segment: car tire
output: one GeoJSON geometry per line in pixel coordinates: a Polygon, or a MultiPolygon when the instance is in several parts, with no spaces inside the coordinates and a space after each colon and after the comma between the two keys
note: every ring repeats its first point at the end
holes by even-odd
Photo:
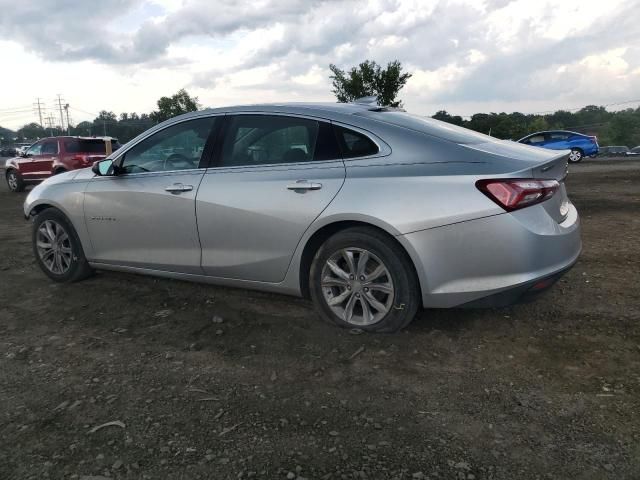
{"type": "Polygon", "coordinates": [[[63,168],[59,168],[53,171],[53,175],[57,175],[62,173],[67,172],[67,170],[63,168]]]}
{"type": "Polygon", "coordinates": [[[580,162],[584,158],[584,154],[582,150],[576,148],[572,148],[568,159],[569,163],[576,163],[580,162]]]}
{"type": "Polygon", "coordinates": [[[408,325],[414,318],[421,303],[419,284],[412,262],[402,247],[384,233],[372,227],[354,227],[339,232],[331,237],[319,248],[314,257],[309,276],[309,288],[312,299],[320,315],[324,320],[345,328],[356,328],[371,332],[388,333],[397,331],[408,325]]]}
{"type": "Polygon", "coordinates": [[[67,283],[79,281],[90,276],[93,272],[87,261],[79,238],[72,224],[62,212],[54,208],[47,208],[41,212],[34,218],[32,230],[32,238],[33,250],[37,263],[47,276],[56,282],[67,283]]]}
{"type": "Polygon", "coordinates": [[[17,170],[13,169],[9,169],[6,173],[6,179],[9,190],[13,192],[23,192],[25,188],[25,184],[20,174],[17,170]]]}

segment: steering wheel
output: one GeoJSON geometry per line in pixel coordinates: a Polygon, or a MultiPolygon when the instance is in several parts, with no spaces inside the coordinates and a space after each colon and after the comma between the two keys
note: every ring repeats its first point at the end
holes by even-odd
{"type": "Polygon", "coordinates": [[[193,168],[194,164],[193,160],[181,154],[174,153],[168,156],[164,161],[163,170],[171,170],[180,169],[189,168],[193,168]]]}

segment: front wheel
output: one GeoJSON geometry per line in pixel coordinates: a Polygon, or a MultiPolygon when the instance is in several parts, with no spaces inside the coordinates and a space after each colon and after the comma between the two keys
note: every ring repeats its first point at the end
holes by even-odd
{"type": "Polygon", "coordinates": [[[410,259],[401,247],[383,233],[373,228],[365,227],[354,227],[338,233],[328,239],[316,253],[310,272],[310,288],[311,296],[322,318],[343,327],[383,333],[394,332],[406,326],[413,320],[420,304],[420,292],[417,279],[410,259]]]}
{"type": "Polygon", "coordinates": [[[62,212],[53,208],[48,208],[37,215],[34,220],[32,234],[33,250],[38,264],[46,275],[55,281],[64,283],[82,280],[91,274],[92,270],[86,259],[79,239],[71,223],[62,212]]]}
{"type": "Polygon", "coordinates": [[[579,149],[571,149],[571,151],[568,159],[570,163],[576,163],[580,162],[583,158],[584,156],[583,152],[579,149]]]}
{"type": "Polygon", "coordinates": [[[14,169],[7,170],[6,176],[7,184],[9,188],[12,192],[21,192],[25,190],[25,185],[21,175],[14,169]]]}

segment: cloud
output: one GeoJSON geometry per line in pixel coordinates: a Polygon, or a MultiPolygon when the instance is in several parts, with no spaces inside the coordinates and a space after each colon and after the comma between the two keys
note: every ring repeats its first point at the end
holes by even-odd
{"type": "Polygon", "coordinates": [[[219,104],[297,99],[331,100],[328,65],[333,62],[344,69],[370,58],[383,64],[398,58],[413,75],[401,95],[407,108],[424,114],[443,108],[461,113],[464,108],[539,108],[541,104],[562,108],[567,102],[590,103],[636,98],[640,71],[640,10],[637,0],[450,0],[105,0],[91,3],[85,0],[0,0],[0,39],[11,40],[45,60],[87,70],[87,62],[127,77],[143,77],[146,71],[160,83],[165,82],[168,94],[184,86],[194,90],[204,103],[219,104]]]}

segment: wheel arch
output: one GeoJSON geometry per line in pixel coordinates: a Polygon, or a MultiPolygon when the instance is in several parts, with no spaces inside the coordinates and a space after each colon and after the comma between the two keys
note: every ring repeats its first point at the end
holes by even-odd
{"type": "Polygon", "coordinates": [[[420,302],[422,305],[422,293],[424,285],[424,279],[417,267],[418,263],[416,264],[417,254],[413,249],[408,242],[403,242],[402,237],[390,226],[381,226],[376,222],[369,221],[369,219],[337,219],[322,224],[311,233],[306,240],[299,259],[298,280],[301,294],[303,298],[310,299],[309,280],[310,270],[314,258],[318,250],[327,239],[341,231],[354,227],[365,227],[372,228],[383,234],[388,240],[396,244],[405,253],[413,268],[413,272],[418,280],[418,287],[420,291],[420,302]]]}

